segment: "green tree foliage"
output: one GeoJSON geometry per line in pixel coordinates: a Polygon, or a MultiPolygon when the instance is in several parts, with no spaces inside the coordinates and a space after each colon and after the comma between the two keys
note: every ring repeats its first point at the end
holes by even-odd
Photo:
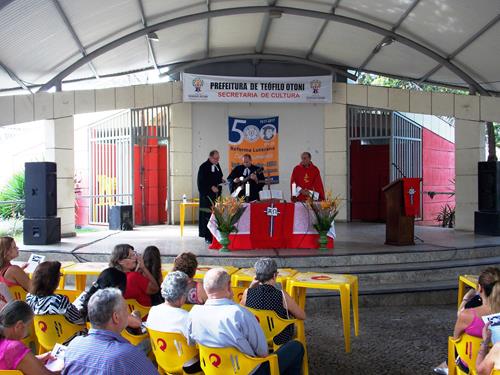
{"type": "MultiPolygon", "coordinates": [[[[24,200],[24,187],[25,183],[24,170],[23,172],[19,172],[13,175],[5,186],[0,191],[0,201],[15,201],[24,200]]],[[[0,204],[0,218],[5,219],[12,219],[10,218],[18,219],[24,217],[24,202],[18,202],[20,203],[4,204],[0,204]]]]}

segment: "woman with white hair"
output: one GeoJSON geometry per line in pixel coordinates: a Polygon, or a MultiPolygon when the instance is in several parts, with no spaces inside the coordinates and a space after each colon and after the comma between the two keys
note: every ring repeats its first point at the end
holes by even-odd
{"type": "MultiPolygon", "coordinates": [[[[173,271],[166,276],[161,285],[161,296],[165,299],[165,303],[152,307],[148,315],[147,324],[148,328],[156,331],[165,332],[174,332],[183,334],[188,340],[188,312],[181,307],[186,301],[190,279],[184,272],[178,271],[173,271]]],[[[201,369],[198,357],[194,357],[183,365],[184,372],[191,374],[196,373],[201,371],[201,369]]]]}
{"type": "MultiPolygon", "coordinates": [[[[285,319],[294,317],[301,320],[305,319],[306,315],[303,309],[301,309],[288,293],[276,287],[276,279],[278,275],[278,270],[276,262],[270,258],[261,258],[254,265],[256,274],[255,278],[250,285],[244,292],[242,297],[241,304],[254,309],[263,310],[271,310],[276,312],[278,316],[285,319]]],[[[278,346],[284,344],[292,339],[294,331],[293,325],[289,325],[273,339],[278,346]]]]}

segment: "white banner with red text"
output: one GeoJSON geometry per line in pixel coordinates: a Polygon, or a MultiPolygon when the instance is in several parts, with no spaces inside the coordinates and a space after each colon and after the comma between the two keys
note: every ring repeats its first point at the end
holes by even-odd
{"type": "Polygon", "coordinates": [[[183,102],[248,102],[271,103],[332,103],[332,76],[283,77],[235,77],[202,75],[183,73],[183,102]]]}

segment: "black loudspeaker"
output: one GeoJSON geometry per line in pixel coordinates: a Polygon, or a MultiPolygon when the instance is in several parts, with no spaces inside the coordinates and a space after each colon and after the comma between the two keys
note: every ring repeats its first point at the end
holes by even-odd
{"type": "Polygon", "coordinates": [[[474,218],[474,233],[479,234],[493,236],[500,236],[500,212],[482,212],[476,211],[474,218]]]}
{"type": "Polygon", "coordinates": [[[25,164],[25,217],[30,218],[40,218],[56,216],[57,212],[57,173],[56,163],[52,162],[29,162],[25,164]]]}
{"type": "Polygon", "coordinates": [[[493,212],[500,211],[500,162],[478,162],[478,210],[484,212],[493,212]]]}
{"type": "Polygon", "coordinates": [[[120,206],[110,206],[108,214],[109,230],[133,230],[133,214],[132,205],[122,205],[120,206]]]}
{"type": "Polygon", "coordinates": [[[28,218],[23,220],[23,241],[25,245],[44,245],[56,243],[59,243],[61,239],[61,222],[59,217],[51,217],[49,218],[28,218]]]}

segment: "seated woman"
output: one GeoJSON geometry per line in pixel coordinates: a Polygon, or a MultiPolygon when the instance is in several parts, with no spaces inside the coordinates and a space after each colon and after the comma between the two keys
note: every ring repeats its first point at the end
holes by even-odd
{"type": "Polygon", "coordinates": [[[27,375],[36,375],[55,374],[60,372],[52,372],[45,368],[44,364],[51,358],[50,353],[36,356],[20,341],[28,335],[29,328],[33,323],[33,311],[25,301],[10,301],[0,312],[0,370],[18,370],[27,375]]]}
{"type": "MultiPolygon", "coordinates": [[[[127,277],[125,273],[115,268],[111,267],[102,271],[95,282],[92,285],[89,290],[84,292],[75,300],[74,304],[79,310],[86,321],[88,317],[88,303],[93,294],[99,290],[110,287],[119,289],[124,295],[126,288],[127,277]]],[[[141,321],[140,317],[130,314],[128,318],[128,327],[134,329],[141,329],[141,321]]]]}
{"type": "MultiPolygon", "coordinates": [[[[161,286],[161,293],[165,301],[163,304],[152,307],[148,315],[147,324],[148,328],[162,332],[176,332],[184,335],[188,340],[188,333],[187,326],[189,313],[181,307],[185,303],[189,282],[190,280],[186,274],[180,271],[173,271],[167,275],[161,286]]],[[[183,364],[183,371],[189,374],[200,372],[201,370],[198,356],[183,364]]]]}
{"type": "MultiPolygon", "coordinates": [[[[163,280],[161,269],[161,255],[158,247],[154,246],[148,246],[144,251],[143,255],[144,265],[154,277],[158,285],[161,285],[163,280]]],[[[153,306],[158,305],[163,303],[164,301],[161,294],[161,290],[151,296],[151,302],[153,306]]]]}
{"type": "MultiPolygon", "coordinates": [[[[255,278],[250,285],[244,292],[242,297],[241,304],[255,309],[266,310],[273,310],[282,318],[296,318],[302,320],[306,320],[306,314],[289,295],[289,294],[276,288],[276,280],[278,273],[277,264],[272,258],[261,258],[254,265],[256,274],[255,278]]],[[[273,339],[276,345],[280,345],[284,344],[292,339],[294,333],[294,329],[293,325],[289,325],[273,339]]]]}
{"type": "Polygon", "coordinates": [[[193,279],[195,275],[198,266],[198,262],[195,254],[188,252],[184,252],[175,257],[174,262],[173,271],[180,271],[185,273],[189,278],[188,292],[187,296],[186,303],[191,304],[204,304],[207,299],[207,296],[202,283],[198,282],[193,279]]]}
{"type": "MultiPolygon", "coordinates": [[[[482,337],[484,323],[481,318],[492,313],[489,298],[497,281],[500,281],[500,269],[493,267],[489,267],[482,271],[479,277],[477,290],[471,290],[465,295],[457,314],[457,320],[454,329],[453,337],[456,339],[465,333],[472,336],[478,337],[482,337]],[[480,303],[480,305],[475,307],[466,308],[466,304],[472,299],[480,303]]],[[[433,370],[439,374],[448,374],[446,361],[444,362],[433,370]]],[[[457,361],[457,365],[465,372],[469,372],[467,366],[461,361],[457,361]]]]}
{"type": "Polygon", "coordinates": [[[134,299],[140,304],[144,306],[151,306],[151,296],[159,291],[159,286],[153,275],[149,271],[144,264],[143,258],[135,253],[134,249],[131,245],[125,244],[120,244],[115,246],[111,255],[109,266],[114,267],[125,273],[127,278],[126,289],[124,295],[124,299],[134,299]]]}
{"type": "Polygon", "coordinates": [[[8,287],[17,285],[21,286],[24,290],[29,291],[31,286],[31,282],[28,276],[24,271],[24,269],[16,265],[12,265],[11,261],[19,255],[19,249],[16,244],[15,240],[11,237],[3,236],[0,239],[0,282],[5,283],[8,287]]]}
{"type": "Polygon", "coordinates": [[[32,285],[29,293],[27,294],[26,301],[33,310],[36,315],[64,315],[67,321],[74,324],[81,325],[83,331],[85,328],[85,321],[79,310],[72,304],[66,296],[59,294],[55,294],[61,275],[60,271],[61,263],[57,261],[45,261],[37,266],[33,274],[32,285]]]}
{"type": "MultiPolygon", "coordinates": [[[[489,322],[483,329],[482,334],[483,341],[481,343],[480,348],[476,360],[476,371],[478,375],[489,375],[493,369],[500,370],[500,325],[496,322],[492,320],[491,326],[489,322]],[[494,346],[490,349],[490,343],[494,346]]],[[[500,313],[500,283],[496,283],[493,287],[492,291],[488,299],[492,313],[496,314],[500,313]]]]}

